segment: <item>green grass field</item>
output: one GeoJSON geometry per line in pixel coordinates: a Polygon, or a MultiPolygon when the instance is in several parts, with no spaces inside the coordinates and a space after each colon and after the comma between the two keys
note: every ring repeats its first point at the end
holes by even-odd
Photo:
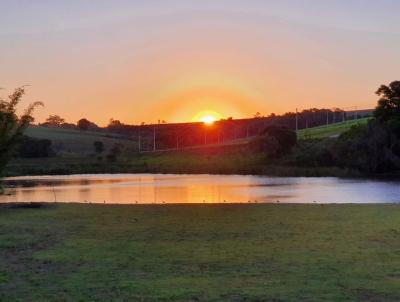
{"type": "Polygon", "coordinates": [[[137,142],[117,134],[112,134],[90,131],[82,131],[70,129],[39,127],[29,127],[25,134],[30,137],[42,139],[48,139],[52,141],[52,145],[55,150],[62,154],[89,154],[94,153],[93,143],[96,141],[101,141],[104,143],[106,151],[108,150],[116,143],[123,145],[128,151],[137,151],[137,142]]]}
{"type": "Polygon", "coordinates": [[[0,301],[400,301],[400,205],[209,205],[129,206],[58,204],[35,209],[29,208],[13,208],[9,205],[0,205],[0,301]]]}
{"type": "Polygon", "coordinates": [[[337,137],[342,133],[348,130],[355,125],[362,125],[367,123],[370,118],[361,118],[361,119],[344,122],[337,123],[328,125],[299,130],[299,139],[313,139],[318,138],[337,137]]]}

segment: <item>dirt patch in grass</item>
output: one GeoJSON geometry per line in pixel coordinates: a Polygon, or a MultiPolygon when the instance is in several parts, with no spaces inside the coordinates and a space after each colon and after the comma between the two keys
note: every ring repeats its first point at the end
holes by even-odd
{"type": "Polygon", "coordinates": [[[11,203],[7,205],[9,208],[14,209],[36,209],[47,208],[53,206],[53,205],[49,203],[35,202],[19,202],[17,203],[11,203]]]}

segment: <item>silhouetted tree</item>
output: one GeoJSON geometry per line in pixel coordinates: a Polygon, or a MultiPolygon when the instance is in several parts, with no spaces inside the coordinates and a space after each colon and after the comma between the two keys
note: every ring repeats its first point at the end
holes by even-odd
{"type": "Polygon", "coordinates": [[[14,149],[20,142],[25,130],[34,119],[32,114],[36,106],[43,105],[41,102],[35,102],[29,105],[23,114],[19,118],[16,113],[16,108],[25,93],[25,91],[23,87],[15,89],[15,90],[12,94],[8,96],[8,100],[0,99],[0,174],[3,172],[6,165],[9,160],[14,149]]]}
{"type": "Polygon", "coordinates": [[[81,130],[83,131],[88,130],[92,123],[88,120],[85,118],[81,119],[77,122],[77,127],[81,130]]]}
{"type": "Polygon", "coordinates": [[[95,151],[97,154],[101,154],[104,150],[104,146],[103,142],[99,141],[95,141],[93,145],[94,145],[95,151]]]}
{"type": "Polygon", "coordinates": [[[259,135],[252,140],[249,145],[251,149],[252,152],[263,153],[269,158],[274,158],[278,157],[278,152],[280,147],[278,141],[275,137],[263,135],[259,135]]]}
{"type": "Polygon", "coordinates": [[[121,127],[124,125],[118,120],[114,120],[116,119],[111,118],[109,122],[108,127],[121,127]]]}
{"type": "Polygon", "coordinates": [[[101,154],[104,150],[104,146],[103,142],[99,141],[96,141],[93,143],[95,151],[98,156],[97,158],[100,162],[102,159],[101,154]]]}
{"type": "Polygon", "coordinates": [[[376,92],[377,95],[381,97],[378,101],[378,104],[374,112],[374,116],[376,117],[378,121],[387,121],[392,118],[400,118],[400,81],[393,81],[387,86],[382,84],[376,92]]]}
{"type": "Polygon", "coordinates": [[[277,152],[278,157],[287,153],[296,145],[297,141],[297,137],[296,132],[283,125],[268,125],[261,134],[266,136],[275,138],[279,145],[277,152]]]}
{"type": "Polygon", "coordinates": [[[115,143],[111,149],[110,150],[109,154],[107,156],[107,160],[111,162],[112,162],[116,161],[119,155],[120,155],[122,151],[123,145],[119,143],[115,143]]]}
{"type": "Polygon", "coordinates": [[[23,136],[16,155],[19,157],[26,158],[34,158],[47,157],[55,155],[55,153],[52,148],[52,144],[51,140],[47,139],[38,139],[25,136],[23,136]]]}
{"type": "Polygon", "coordinates": [[[58,127],[65,122],[65,119],[64,119],[57,115],[50,115],[46,120],[46,121],[44,125],[54,127],[58,127]]]}
{"type": "Polygon", "coordinates": [[[295,132],[287,127],[283,125],[268,125],[250,144],[250,146],[253,151],[264,152],[268,157],[273,158],[278,158],[286,154],[296,145],[297,141],[297,136],[295,132]]]}
{"type": "Polygon", "coordinates": [[[125,125],[118,120],[111,118],[108,125],[107,124],[107,129],[112,132],[115,132],[120,133],[124,130],[125,126],[125,125]]]}

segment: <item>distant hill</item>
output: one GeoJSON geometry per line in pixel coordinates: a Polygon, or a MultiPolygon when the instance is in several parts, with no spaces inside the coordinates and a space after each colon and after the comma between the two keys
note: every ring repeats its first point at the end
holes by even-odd
{"type": "MultiPolygon", "coordinates": [[[[138,151],[138,146],[137,137],[130,137],[112,133],[89,131],[81,131],[73,129],[53,128],[35,126],[27,129],[26,135],[36,138],[43,139],[48,139],[52,141],[53,149],[60,155],[86,155],[94,153],[93,143],[96,141],[102,141],[105,146],[105,153],[116,144],[123,146],[124,153],[132,154],[138,151]]],[[[349,129],[354,125],[361,124],[366,124],[369,118],[359,118],[361,119],[337,123],[305,129],[299,130],[299,139],[308,139],[332,137],[336,137],[349,129]]],[[[222,143],[210,143],[205,146],[201,144],[187,148],[189,149],[198,148],[234,145],[243,145],[248,143],[254,136],[235,140],[229,140],[222,143]]]]}
{"type": "Polygon", "coordinates": [[[26,135],[35,138],[51,140],[53,149],[59,154],[67,154],[74,155],[72,154],[83,155],[94,153],[93,143],[96,141],[102,141],[104,144],[106,153],[115,144],[122,145],[124,150],[133,152],[137,150],[137,142],[134,140],[122,135],[91,131],[83,131],[71,129],[56,128],[52,128],[36,126],[32,126],[26,130],[26,135]]]}

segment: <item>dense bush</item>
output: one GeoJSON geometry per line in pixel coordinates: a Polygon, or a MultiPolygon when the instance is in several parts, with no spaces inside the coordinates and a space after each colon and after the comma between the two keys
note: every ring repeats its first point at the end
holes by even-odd
{"type": "Polygon", "coordinates": [[[346,167],[356,168],[362,171],[370,173],[374,173],[391,172],[400,169],[400,143],[399,136],[393,131],[388,123],[383,123],[376,120],[372,120],[365,126],[354,127],[349,131],[341,135],[338,140],[334,150],[337,159],[338,165],[346,167]]]}
{"type": "Polygon", "coordinates": [[[336,162],[335,157],[333,153],[332,146],[334,142],[334,139],[322,139],[317,140],[307,140],[299,141],[296,146],[287,158],[288,163],[291,164],[302,167],[329,167],[334,166],[336,162]]]}
{"type": "Polygon", "coordinates": [[[37,139],[24,136],[21,140],[16,156],[24,158],[36,158],[54,156],[55,154],[54,150],[52,148],[52,143],[50,140],[46,139],[37,139]]]}
{"type": "Polygon", "coordinates": [[[296,133],[294,131],[283,125],[270,125],[263,130],[259,136],[258,136],[250,142],[250,147],[253,152],[262,152],[266,154],[269,158],[279,158],[286,154],[290,152],[292,148],[296,145],[297,139],[296,133]]]}
{"type": "Polygon", "coordinates": [[[291,165],[303,167],[330,167],[334,166],[356,170],[367,174],[384,173],[398,171],[400,168],[400,138],[391,130],[391,126],[385,123],[381,123],[375,120],[371,120],[367,125],[362,125],[354,126],[348,131],[344,133],[336,139],[332,138],[315,140],[304,140],[299,142],[289,155],[285,157],[285,163],[291,165]]]}
{"type": "Polygon", "coordinates": [[[8,97],[8,101],[0,98],[0,176],[12,155],[12,154],[19,143],[26,129],[33,120],[32,114],[35,107],[43,104],[39,102],[36,102],[28,106],[24,113],[19,117],[16,113],[17,106],[20,102],[25,92],[23,88],[18,88],[8,97]]]}

